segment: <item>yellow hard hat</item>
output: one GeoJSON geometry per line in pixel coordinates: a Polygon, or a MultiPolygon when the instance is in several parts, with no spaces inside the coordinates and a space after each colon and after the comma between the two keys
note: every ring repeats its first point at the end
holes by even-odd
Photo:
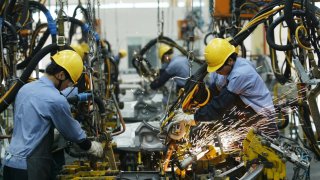
{"type": "Polygon", "coordinates": [[[82,59],[79,54],[72,50],[63,50],[56,53],[56,54],[51,57],[56,64],[60,66],[67,71],[71,78],[74,84],[77,83],[77,82],[81,75],[83,70],[83,63],[82,59]]]}
{"type": "Polygon", "coordinates": [[[84,53],[89,53],[90,49],[88,44],[84,42],[83,42],[80,44],[82,48],[84,53]]]}
{"type": "Polygon", "coordinates": [[[122,49],[120,49],[119,52],[120,58],[126,57],[127,55],[127,54],[126,50],[122,49]]]}
{"type": "Polygon", "coordinates": [[[81,45],[79,44],[72,44],[69,46],[81,56],[81,59],[85,58],[84,57],[84,51],[81,45]]]}
{"type": "Polygon", "coordinates": [[[212,40],[211,40],[205,48],[205,58],[208,65],[207,70],[209,72],[214,72],[222,66],[230,55],[234,53],[235,53],[235,47],[229,43],[228,39],[216,38],[212,40]]]}
{"type": "Polygon", "coordinates": [[[172,47],[169,46],[165,44],[160,44],[159,48],[158,49],[158,54],[161,61],[163,56],[163,55],[167,53],[168,51],[172,50],[172,47]]]}
{"type": "MultiPolygon", "coordinates": [[[[238,46],[235,47],[235,53],[238,54],[239,54],[240,48],[239,44],[238,46]]],[[[225,39],[229,41],[232,40],[232,37],[228,37],[228,38],[225,39]]]]}

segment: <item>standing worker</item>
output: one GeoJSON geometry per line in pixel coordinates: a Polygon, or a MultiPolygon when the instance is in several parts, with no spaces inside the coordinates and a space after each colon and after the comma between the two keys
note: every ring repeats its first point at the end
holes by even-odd
{"type": "Polygon", "coordinates": [[[57,53],[51,57],[52,62],[46,68],[45,75],[38,80],[24,85],[19,91],[15,99],[14,110],[14,127],[11,141],[4,158],[4,180],[22,180],[26,179],[33,180],[44,180],[49,179],[52,172],[52,167],[51,148],[54,136],[53,129],[55,128],[68,140],[77,143],[80,148],[97,157],[101,157],[103,153],[103,149],[101,143],[87,139],[85,132],[81,128],[79,122],[73,119],[67,99],[59,92],[76,83],[82,74],[83,68],[83,63],[81,57],[75,52],[71,50],[64,50],[57,53]]]}
{"type": "Polygon", "coordinates": [[[84,42],[80,43],[82,44],[74,43],[69,46],[76,52],[80,55],[84,63],[85,62],[88,60],[88,54],[90,49],[88,44],[84,42]]]}
{"type": "Polygon", "coordinates": [[[170,78],[175,77],[179,77],[174,79],[174,80],[176,84],[176,88],[177,92],[180,88],[183,88],[186,82],[186,78],[190,77],[189,76],[189,63],[187,57],[183,56],[173,56],[173,48],[169,46],[164,44],[160,44],[158,51],[160,60],[161,60],[162,66],[160,70],[160,76],[156,79],[150,84],[150,88],[154,90],[159,88],[163,86],[170,78]]]}
{"type": "Polygon", "coordinates": [[[119,65],[121,59],[127,56],[127,54],[126,50],[122,49],[120,49],[117,55],[114,56],[114,60],[117,65],[119,65]]]}
{"type": "Polygon", "coordinates": [[[236,111],[240,111],[242,113],[236,113],[235,119],[245,119],[250,126],[249,118],[252,124],[256,124],[259,121],[257,128],[270,137],[278,137],[278,131],[275,119],[275,111],[271,95],[268,89],[262,79],[256,71],[251,62],[241,57],[237,57],[236,48],[225,39],[217,38],[211,41],[205,48],[205,58],[208,65],[207,70],[209,72],[216,72],[213,77],[217,77],[216,78],[210,88],[212,91],[213,97],[209,103],[197,110],[194,116],[195,120],[200,121],[204,121],[221,120],[225,118],[224,115],[228,116],[232,116],[231,112],[235,112],[233,107],[237,107],[236,111]]]}

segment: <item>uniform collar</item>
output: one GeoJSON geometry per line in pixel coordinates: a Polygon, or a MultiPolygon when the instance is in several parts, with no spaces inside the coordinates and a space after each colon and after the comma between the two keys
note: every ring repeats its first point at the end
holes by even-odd
{"type": "Polygon", "coordinates": [[[55,86],[53,82],[52,83],[52,79],[51,81],[47,76],[42,76],[39,80],[46,84],[55,88],[55,86]]]}

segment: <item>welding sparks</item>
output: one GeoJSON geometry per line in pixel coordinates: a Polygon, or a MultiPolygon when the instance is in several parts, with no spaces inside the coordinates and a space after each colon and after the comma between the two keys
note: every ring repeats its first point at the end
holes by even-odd
{"type": "MultiPolygon", "coordinates": [[[[229,152],[239,151],[241,147],[243,141],[251,128],[255,128],[261,131],[266,135],[271,137],[278,133],[276,122],[283,121],[286,121],[278,115],[285,115],[299,109],[297,106],[299,101],[300,103],[306,100],[305,94],[307,89],[305,88],[300,88],[297,92],[297,88],[291,88],[285,91],[281,96],[277,96],[274,100],[280,108],[272,111],[273,105],[265,105],[265,111],[255,115],[249,115],[250,113],[244,111],[235,106],[228,111],[228,113],[224,114],[222,119],[206,123],[202,123],[198,126],[190,137],[190,139],[184,139],[192,145],[190,151],[193,154],[199,154],[199,152],[205,152],[203,148],[205,147],[212,146],[218,151],[229,152]],[[299,94],[294,96],[294,98],[286,98],[294,92],[299,94]]],[[[249,107],[250,105],[246,106],[249,107]]]]}

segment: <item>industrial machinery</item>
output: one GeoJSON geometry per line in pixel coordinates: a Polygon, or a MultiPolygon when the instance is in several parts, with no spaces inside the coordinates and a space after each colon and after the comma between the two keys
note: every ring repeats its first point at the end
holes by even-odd
{"type": "MultiPolygon", "coordinates": [[[[273,139],[262,133],[245,125],[244,121],[237,121],[227,124],[222,120],[209,123],[198,123],[193,118],[194,111],[208,102],[210,98],[210,91],[205,86],[204,80],[207,74],[206,65],[202,59],[196,56],[188,46],[188,51],[162,32],[158,36],[147,43],[130,61],[140,77],[144,79],[144,84],[134,92],[134,105],[129,107],[133,109],[131,117],[123,115],[128,107],[126,102],[121,102],[119,81],[118,80],[119,70],[109,42],[101,38],[98,32],[100,16],[95,7],[99,10],[100,2],[92,4],[90,0],[85,4],[79,3],[71,17],[65,13],[66,0],[57,2],[57,16],[55,20],[43,3],[36,1],[6,1],[0,1],[0,78],[1,82],[0,91],[0,110],[3,114],[1,125],[2,138],[10,138],[12,111],[11,104],[20,88],[25,84],[39,77],[44,70],[38,67],[39,62],[48,54],[52,54],[64,49],[71,49],[71,42],[81,45],[85,69],[79,83],[64,93],[71,106],[73,115],[82,125],[90,139],[101,142],[104,146],[104,156],[98,159],[90,156],[75,144],[61,140],[60,144],[53,151],[64,151],[70,160],[56,176],[60,179],[188,179],[227,179],[234,176],[243,179],[286,179],[286,163],[291,162],[294,167],[293,179],[309,179],[311,155],[311,150],[319,160],[320,150],[317,139],[320,134],[320,116],[316,99],[319,93],[319,63],[316,58],[320,57],[319,44],[319,9],[310,1],[278,1],[248,1],[222,0],[210,1],[210,14],[213,19],[209,32],[204,40],[206,45],[209,36],[228,38],[230,43],[241,48],[241,55],[246,58],[246,51],[243,41],[261,24],[265,25],[266,41],[269,46],[272,71],[276,80],[281,84],[294,83],[296,96],[285,99],[274,95],[278,116],[286,119],[286,125],[282,124],[285,129],[289,122],[289,114],[292,120],[301,124],[306,141],[302,141],[298,132],[294,134],[299,142],[294,142],[284,137],[273,139]],[[198,67],[193,74],[190,68],[190,75],[185,86],[174,99],[166,88],[159,91],[162,96],[148,90],[148,84],[160,74],[145,56],[146,51],[160,43],[169,45],[188,57],[190,64],[196,63],[198,67]],[[286,26],[281,28],[287,30],[287,43],[276,44],[274,33],[276,27],[281,26],[285,22],[286,26]],[[279,67],[277,53],[285,53],[285,60],[282,68],[279,67]],[[80,9],[83,14],[84,20],[77,19],[77,14],[80,9]],[[46,22],[42,22],[39,13],[45,14],[46,22]],[[165,105],[162,98],[169,94],[165,105]],[[78,29],[80,34],[75,35],[78,29]]],[[[294,127],[297,132],[298,125],[294,127]]]]}

